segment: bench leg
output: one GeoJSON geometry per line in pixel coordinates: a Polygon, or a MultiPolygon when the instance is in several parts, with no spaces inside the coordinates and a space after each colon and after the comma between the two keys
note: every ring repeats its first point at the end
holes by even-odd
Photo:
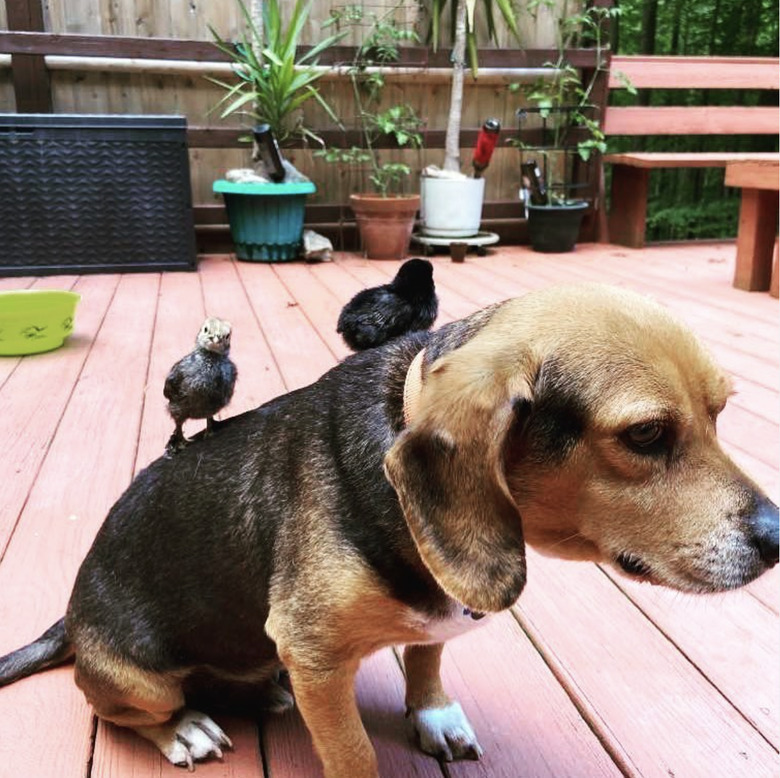
{"type": "Polygon", "coordinates": [[[770,287],[773,253],[778,222],[778,210],[779,200],[777,191],[744,188],[742,192],[737,243],[737,254],[733,286],[746,291],[767,291],[770,287]]]}
{"type": "Polygon", "coordinates": [[[770,288],[770,295],[775,298],[778,298],[780,291],[780,284],[778,276],[779,270],[778,266],[779,262],[780,248],[780,243],[775,239],[770,288]]]}
{"type": "Polygon", "coordinates": [[[611,192],[611,203],[608,224],[610,241],[617,244],[641,249],[645,244],[645,228],[648,192],[649,170],[618,164],[614,164],[613,169],[611,192]]]}

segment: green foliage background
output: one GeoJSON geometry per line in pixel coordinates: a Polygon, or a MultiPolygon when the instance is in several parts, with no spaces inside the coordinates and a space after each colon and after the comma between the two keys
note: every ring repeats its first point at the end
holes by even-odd
{"type": "MultiPolygon", "coordinates": [[[[755,56],[778,56],[778,0],[616,0],[622,12],[612,32],[613,51],[620,54],[755,56]]],[[[652,171],[647,230],[648,241],[730,237],[736,236],[740,192],[724,188],[724,171],[720,169],[676,169],[652,171]]],[[[610,138],[609,151],[777,151],[778,136],[648,136],[610,138]]],[[[634,97],[623,90],[614,90],[609,98],[613,105],[778,105],[778,93],[765,90],[642,90],[634,97]]]]}

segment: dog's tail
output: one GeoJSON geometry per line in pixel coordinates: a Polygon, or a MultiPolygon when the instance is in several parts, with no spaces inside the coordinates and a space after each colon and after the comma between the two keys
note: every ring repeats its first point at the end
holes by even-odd
{"type": "Polygon", "coordinates": [[[7,685],[46,668],[60,664],[73,657],[74,651],[66,636],[63,617],[35,641],[0,658],[0,686],[7,685]]]}

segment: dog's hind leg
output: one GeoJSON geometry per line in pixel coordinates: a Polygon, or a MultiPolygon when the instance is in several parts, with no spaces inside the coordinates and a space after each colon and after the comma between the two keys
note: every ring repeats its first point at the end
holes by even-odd
{"type": "Polygon", "coordinates": [[[479,759],[482,751],[472,727],[458,702],[451,700],[444,691],[440,678],[440,663],[443,644],[409,645],[404,649],[404,664],[406,672],[406,697],[407,715],[415,737],[423,751],[448,761],[455,759],[479,759]]]}
{"type": "Polygon", "coordinates": [[[148,672],[130,664],[113,659],[99,663],[95,661],[96,652],[87,664],[76,659],[75,680],[99,717],[120,726],[130,728],[155,744],[171,764],[193,768],[194,762],[211,757],[221,758],[223,748],[233,747],[230,739],[207,715],[185,708],[182,687],[183,674],[171,673],[167,674],[148,672]]]}

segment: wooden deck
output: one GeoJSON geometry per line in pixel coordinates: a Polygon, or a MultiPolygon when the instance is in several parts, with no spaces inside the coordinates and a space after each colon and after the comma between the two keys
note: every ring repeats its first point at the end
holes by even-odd
{"type": "MultiPolygon", "coordinates": [[[[780,570],[763,577],[747,590],[700,599],[633,583],[592,564],[551,561],[530,553],[528,585],[516,610],[449,644],[444,661],[445,684],[467,711],[486,753],[481,761],[442,766],[410,748],[404,734],[402,673],[395,654],[388,649],[365,661],[357,682],[361,709],[387,778],[553,778],[627,775],[666,778],[758,778],[778,774],[780,738],[780,570]]],[[[334,330],[340,306],[360,288],[388,281],[399,265],[343,255],[327,265],[254,265],[219,257],[204,257],[197,273],[0,279],[0,289],[24,287],[72,288],[82,295],[73,338],[61,350],[25,359],[0,357],[0,654],[34,638],[63,613],[76,570],[106,512],[137,471],[160,454],[171,429],[161,392],[168,366],[189,349],[206,311],[229,318],[234,325],[233,352],[240,378],[229,413],[243,411],[287,390],[309,383],[348,353],[334,330]]],[[[434,259],[442,322],[533,288],[563,281],[598,280],[639,289],[659,299],[695,329],[734,376],[737,390],[719,424],[722,441],[737,461],[777,500],[779,490],[778,304],[766,294],[733,290],[734,244],[650,248],[641,251],[605,246],[581,246],[571,255],[545,256],[520,248],[502,249],[459,265],[442,256],[434,259]]],[[[182,775],[136,735],[96,721],[64,666],[0,690],[0,778],[120,778],[182,775]]],[[[223,761],[198,766],[199,778],[317,777],[320,773],[306,733],[296,712],[259,722],[218,718],[237,746],[223,761]]]]}

